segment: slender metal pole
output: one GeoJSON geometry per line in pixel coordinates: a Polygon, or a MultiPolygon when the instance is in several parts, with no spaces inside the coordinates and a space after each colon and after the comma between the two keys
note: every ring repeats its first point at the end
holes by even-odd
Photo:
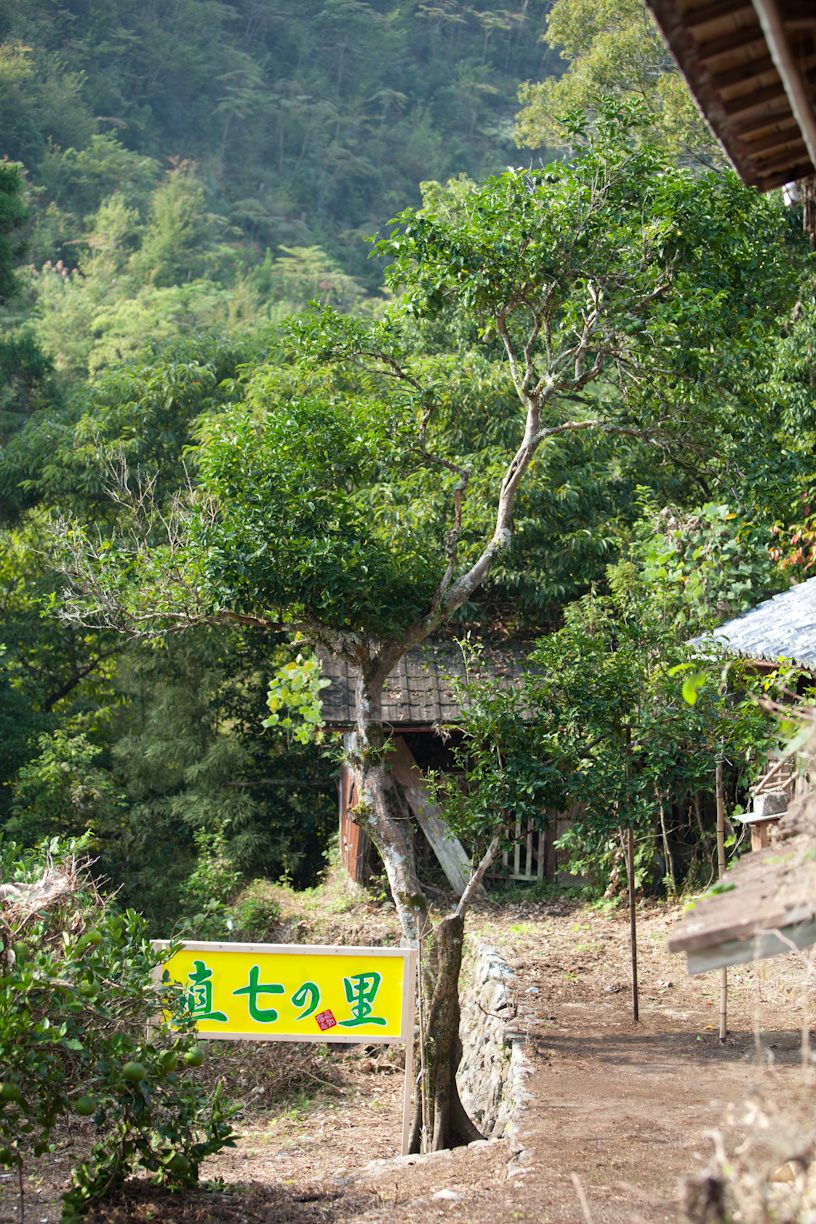
{"type": "Polygon", "coordinates": [[[631,826],[627,829],[627,860],[631,955],[632,971],[632,987],[633,1019],[636,1024],[639,1020],[637,949],[636,913],[635,902],[635,871],[634,832],[631,826]]]}
{"type": "MultiPolygon", "coordinates": [[[[720,759],[716,765],[716,795],[717,829],[718,877],[722,881],[726,871],[725,844],[723,763],[720,759]]],[[[722,968],[720,974],[719,1040],[724,1043],[727,1033],[727,1009],[728,981],[727,968],[722,968]]]]}

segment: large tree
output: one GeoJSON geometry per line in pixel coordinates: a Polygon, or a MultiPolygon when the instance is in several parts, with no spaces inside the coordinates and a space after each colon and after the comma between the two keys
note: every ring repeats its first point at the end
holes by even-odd
{"type": "MultiPolygon", "coordinates": [[[[463,183],[430,194],[424,210],[407,210],[380,247],[397,300],[375,325],[319,308],[291,324],[301,371],[261,365],[249,379],[242,401],[201,422],[198,477],[169,520],[152,512],[143,488],[131,490],[131,527],[114,546],[99,551],[77,526],[64,526],[64,568],[74,581],[64,614],[87,624],[112,624],[131,634],[162,632],[207,620],[289,629],[347,659],[357,669],[356,730],[349,756],[360,797],[353,815],[379,849],[405,934],[416,943],[432,929],[406,823],[396,817],[388,765],[388,733],[382,718],[383,683],[400,658],[458,612],[511,552],[526,477],[539,455],[562,438],[581,434],[654,443],[668,462],[690,456],[699,468],[729,461],[743,407],[730,389],[752,362],[756,337],[796,288],[796,257],[786,241],[787,223],[776,202],[746,192],[731,175],[699,181],[664,163],[647,142],[632,140],[631,115],[609,106],[579,157],[538,172],[512,171],[479,185],[463,183]],[[447,359],[470,370],[477,334],[501,366],[508,389],[505,443],[487,453],[465,445],[451,422],[447,359]],[[423,355],[422,344],[448,344],[445,361],[423,355]],[[485,502],[492,506],[490,528],[483,530],[485,502]],[[164,546],[157,544],[162,526],[170,528],[164,546]]],[[[473,876],[455,911],[435,924],[426,1057],[429,1142],[435,1149],[466,1141],[477,1134],[459,1102],[454,1079],[459,1056],[457,984],[465,913],[502,840],[498,829],[475,853],[473,876]]],[[[413,1146],[422,1140],[418,1107],[413,1146]]]]}

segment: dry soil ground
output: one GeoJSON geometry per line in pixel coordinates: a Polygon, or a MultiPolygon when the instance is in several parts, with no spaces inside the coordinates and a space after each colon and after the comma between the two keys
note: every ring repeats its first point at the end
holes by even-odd
{"type": "MultiPolygon", "coordinates": [[[[809,966],[786,956],[730,973],[729,1037],[723,1046],[716,1035],[719,974],[689,980],[683,962],[666,954],[666,935],[680,916],[679,907],[647,906],[639,912],[640,1023],[632,1023],[627,918],[622,912],[604,913],[565,900],[483,908],[470,922],[470,932],[499,946],[513,965],[517,1014],[512,1026],[527,1035],[530,1097],[517,1136],[416,1160],[398,1159],[402,1082],[397,1053],[305,1051],[292,1047],[220,1049],[212,1055],[233,1096],[245,1102],[237,1147],[206,1162],[209,1189],[169,1197],[138,1183],[89,1218],[92,1224],[290,1224],[317,1222],[423,1224],[448,1219],[463,1224],[502,1224],[531,1219],[543,1224],[679,1222],[678,1178],[697,1172],[713,1152],[708,1131],[719,1128],[730,1151],[740,1146],[748,1132],[745,1104],[761,1097],[800,1112],[814,1091],[803,1084],[801,1029],[809,966]]],[[[60,1137],[59,1151],[32,1168],[25,1187],[25,1219],[31,1224],[52,1224],[59,1219],[59,1194],[74,1154],[82,1151],[90,1136],[78,1126],[60,1137]]],[[[343,930],[345,943],[385,936],[392,922],[388,910],[358,903],[347,915],[323,920],[290,899],[289,936],[296,921],[309,941],[343,930]]],[[[0,1221],[18,1223],[21,1212],[14,1178],[4,1174],[0,1183],[0,1221]]],[[[759,1138],[771,1166],[782,1158],[769,1149],[792,1138],[780,1114],[759,1138]]]]}

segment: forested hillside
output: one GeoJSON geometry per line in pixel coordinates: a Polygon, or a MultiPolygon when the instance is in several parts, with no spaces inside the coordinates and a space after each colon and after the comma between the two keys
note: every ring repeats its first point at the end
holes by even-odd
{"type": "MultiPolygon", "coordinates": [[[[34,263],[49,258],[76,265],[89,216],[116,191],[133,216],[130,228],[151,216],[150,195],[172,167],[187,167],[202,191],[195,253],[201,261],[208,235],[239,245],[235,258],[248,264],[267,247],[321,245],[352,274],[366,273],[366,249],[360,241],[416,196],[419,180],[496,172],[509,160],[514,97],[519,80],[546,75],[547,46],[540,41],[547,3],[527,0],[499,10],[481,0],[425,5],[406,0],[283,2],[82,3],[20,5],[8,0],[0,8],[0,127],[5,155],[26,165],[35,191],[34,263]]],[[[165,284],[179,268],[163,267],[158,281],[165,284]]],[[[196,276],[201,264],[184,268],[196,276]]]]}
{"type": "MultiPolygon", "coordinates": [[[[665,283],[635,309],[609,289],[607,345],[591,380],[574,357],[575,380],[547,410],[565,425],[536,455],[514,505],[511,544],[443,632],[551,633],[574,600],[613,592],[605,619],[640,609],[634,640],[677,642],[788,583],[796,541],[812,541],[812,259],[798,218],[775,197],[757,200],[725,172],[649,25],[640,35],[642,12],[596,0],[556,0],[518,0],[501,10],[484,2],[377,0],[108,3],[0,2],[0,248],[0,825],[19,842],[88,832],[102,868],[159,929],[200,913],[201,897],[234,886],[236,871],[314,881],[334,829],[336,763],[296,728],[262,731],[270,684],[301,647],[284,629],[254,627],[279,600],[317,601],[339,632],[359,616],[366,633],[430,599],[446,547],[450,472],[468,471],[455,563],[476,557],[493,528],[496,481],[524,436],[493,291],[531,257],[530,232],[515,222],[540,191],[555,227],[539,239],[546,253],[512,310],[534,310],[541,279],[566,277],[556,339],[585,324],[587,290],[619,265],[621,283],[662,266],[665,283]],[[574,189],[574,230],[568,232],[553,183],[599,142],[635,176],[605,212],[574,189]],[[337,366],[337,330],[305,336],[285,320],[312,299],[337,312],[357,358],[337,366]],[[416,251],[400,273],[396,239],[372,260],[366,239],[410,206],[401,223],[416,251]],[[369,340],[397,353],[414,381],[395,387],[394,368],[368,368],[369,340]],[[520,193],[501,228],[488,214],[510,182],[520,193]],[[417,276],[426,233],[441,233],[433,271],[417,276]],[[202,522],[202,504],[235,529],[229,539],[202,522]],[[528,175],[497,177],[483,198],[477,183],[512,166],[531,166],[528,175]],[[168,584],[189,603],[168,628],[168,584]],[[439,450],[435,472],[424,461],[428,427],[439,450]],[[682,309],[662,304],[682,278],[682,309]],[[268,532],[244,546],[252,522],[268,532]],[[404,439],[423,420],[421,442],[404,439]],[[240,473],[224,456],[245,455],[240,473]]],[[[195,929],[220,934],[217,911],[195,929]]]]}
{"type": "MultiPolygon", "coordinates": [[[[71,511],[106,533],[116,517],[105,488],[111,454],[159,481],[155,495],[166,500],[179,485],[196,418],[226,402],[241,367],[280,349],[270,328],[314,296],[344,309],[368,309],[382,289],[382,268],[369,261],[367,238],[419,193],[421,180],[496,172],[518,157],[511,134],[518,81],[547,72],[558,57],[540,40],[548,5],[528,0],[497,12],[487,3],[422,5],[401,0],[258,3],[4,3],[0,4],[0,155],[22,164],[25,180],[10,222],[25,244],[18,291],[0,300],[0,407],[3,603],[0,804],[8,834],[23,841],[93,829],[104,867],[140,907],[168,922],[196,860],[195,830],[224,831],[240,868],[310,880],[323,863],[334,820],[333,766],[311,750],[261,732],[270,675],[288,656],[285,640],[221,629],[143,645],[109,632],[82,632],[42,614],[60,585],[48,560],[48,520],[71,511]],[[20,232],[23,198],[30,218],[20,232]]],[[[221,862],[219,845],[210,842],[208,863],[221,862]]]]}

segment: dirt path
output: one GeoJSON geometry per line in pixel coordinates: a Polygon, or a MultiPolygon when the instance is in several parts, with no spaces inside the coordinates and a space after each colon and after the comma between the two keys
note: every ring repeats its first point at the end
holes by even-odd
{"type": "MultiPolygon", "coordinates": [[[[788,956],[731,974],[730,1036],[722,1047],[715,1032],[718,979],[687,979],[684,966],[665,952],[665,936],[680,913],[656,906],[641,914],[641,1023],[631,1024],[626,919],[563,903],[478,914],[471,931],[501,946],[514,968],[515,1030],[527,1034],[531,1095],[517,1137],[423,1158],[398,1159],[402,1078],[392,1056],[359,1050],[314,1056],[283,1104],[268,1090],[272,1051],[265,1051],[266,1071],[254,1050],[218,1051],[232,1093],[246,1102],[238,1148],[207,1161],[205,1175],[216,1183],[216,1191],[169,1198],[139,1187],[89,1219],[106,1224],[158,1221],[162,1224],[306,1224],[307,1220],[423,1224],[446,1218],[468,1224],[508,1224],[527,1219],[549,1224],[574,1224],[591,1218],[595,1224],[680,1224],[677,1179],[698,1170],[712,1150],[704,1131],[723,1126],[732,1149],[744,1136],[742,1103],[753,1088],[784,1103],[801,1098],[800,1032],[804,969],[788,956]],[[729,1103],[736,1107],[726,1126],[729,1103]]],[[[59,1218],[58,1194],[76,1134],[29,1180],[27,1221],[52,1224],[59,1218]]],[[[9,1178],[0,1182],[0,1220],[20,1220],[9,1178]]]]}

